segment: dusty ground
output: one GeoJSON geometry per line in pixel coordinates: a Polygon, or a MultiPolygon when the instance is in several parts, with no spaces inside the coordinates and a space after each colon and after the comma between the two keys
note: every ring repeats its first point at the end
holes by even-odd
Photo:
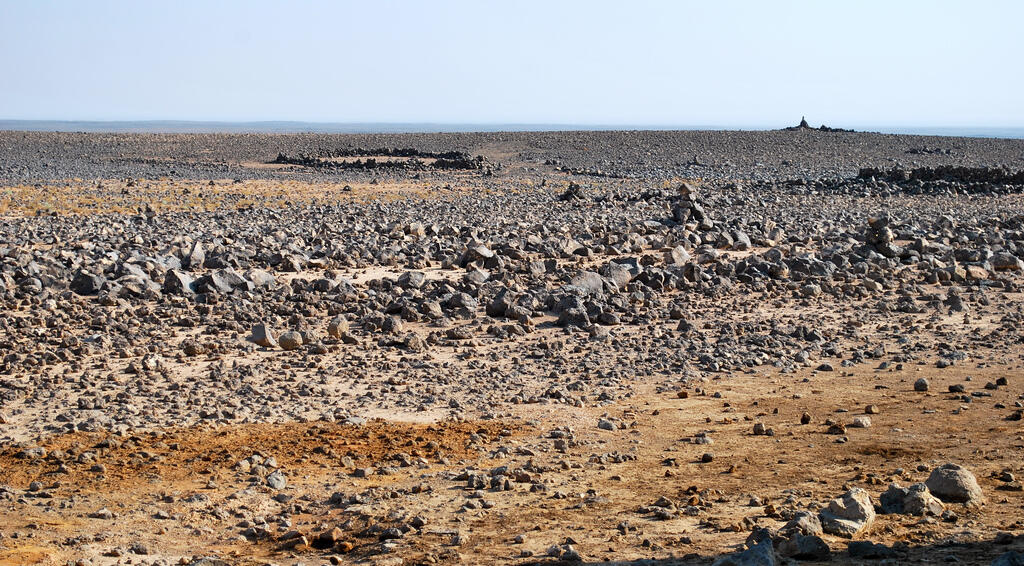
{"type": "MultiPolygon", "coordinates": [[[[966,563],[984,563],[1007,549],[991,543],[998,531],[1022,529],[1024,495],[995,478],[1005,470],[1020,475],[1024,439],[1019,422],[1004,422],[1008,410],[993,407],[1017,400],[1019,387],[1002,388],[968,406],[946,393],[914,393],[912,381],[927,376],[937,391],[960,382],[974,388],[1003,376],[1016,385],[1024,379],[1021,360],[966,369],[910,367],[901,371],[861,369],[853,372],[778,374],[767,372],[722,376],[680,400],[676,392],[657,393],[641,385],[635,402],[582,410],[558,406],[530,407],[505,420],[421,425],[374,421],[362,427],[315,423],[175,429],[128,437],[117,447],[95,448],[104,435],[76,434],[54,437],[40,444],[49,450],[96,456],[61,469],[50,461],[17,459],[9,450],[0,460],[0,479],[6,484],[25,487],[37,480],[44,488],[4,505],[4,563],[53,563],[95,553],[94,564],[122,563],[138,543],[148,553],[174,559],[212,552],[235,563],[318,563],[337,554],[301,546],[284,550],[280,541],[242,541],[231,527],[253,516],[274,516],[290,508],[290,525],[277,536],[296,531],[312,538],[335,524],[388,525],[403,517],[423,517],[422,536],[388,547],[354,529],[343,534],[352,547],[344,562],[400,556],[408,563],[473,563],[518,562],[528,552],[542,557],[548,548],[570,537],[588,562],[629,561],[665,555],[696,564],[742,543],[750,524],[779,525],[769,506],[812,507],[855,485],[878,495],[891,482],[924,481],[928,468],[949,461],[970,461],[988,498],[981,509],[956,509],[957,522],[883,515],[865,539],[907,545],[900,561],[948,561],[951,555],[966,563]],[[514,483],[514,491],[483,494],[490,509],[465,509],[467,482],[452,480],[463,469],[488,470],[499,465],[528,470],[549,487],[546,493],[529,493],[526,483],[514,483]],[[289,478],[286,503],[269,500],[270,491],[233,467],[254,452],[274,456],[289,478]],[[389,494],[385,503],[308,514],[301,511],[305,501],[324,501],[336,491],[351,494],[381,490],[389,494]],[[699,514],[661,522],[636,511],[663,496],[699,507],[699,514]],[[825,433],[825,419],[848,422],[870,404],[878,407],[869,429],[849,429],[844,443],[825,433]],[[400,452],[416,461],[385,476],[352,477],[353,468],[385,461],[400,452]],[[577,446],[558,452],[548,432],[556,426],[574,428],[577,446]],[[604,413],[621,418],[629,428],[617,431],[598,430],[593,424],[604,413]],[[626,453],[636,460],[601,464],[601,455],[626,453]],[[755,421],[772,428],[776,436],[751,436],[755,421]],[[711,446],[689,443],[699,431],[715,439],[711,446]],[[104,507],[116,515],[112,520],[88,516],[104,507]],[[813,416],[810,425],[799,424],[804,411],[813,416]],[[715,455],[711,463],[699,462],[705,451],[715,455]],[[91,471],[98,462],[106,471],[91,471]]],[[[838,563],[859,563],[838,556],[838,563]]]]}

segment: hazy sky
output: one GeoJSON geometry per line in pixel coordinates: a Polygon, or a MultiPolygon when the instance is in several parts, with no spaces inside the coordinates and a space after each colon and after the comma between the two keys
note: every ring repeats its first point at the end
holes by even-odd
{"type": "Polygon", "coordinates": [[[792,124],[805,114],[812,123],[834,125],[1024,126],[1024,2],[1017,0],[751,1],[445,1],[196,1],[0,0],[0,119],[133,120],[138,119],[500,123],[769,126],[792,124]]]}

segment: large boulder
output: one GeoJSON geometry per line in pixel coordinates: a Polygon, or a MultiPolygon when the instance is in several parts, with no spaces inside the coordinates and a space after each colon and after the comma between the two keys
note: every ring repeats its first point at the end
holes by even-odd
{"type": "Polygon", "coordinates": [[[940,516],[944,508],[941,501],[930,493],[927,486],[922,483],[917,483],[907,487],[902,487],[894,482],[880,497],[880,506],[883,514],[904,514],[918,516],[929,515],[940,516]]]}
{"type": "Polygon", "coordinates": [[[119,267],[118,271],[122,277],[131,276],[143,281],[151,279],[149,273],[142,267],[133,263],[122,263],[119,267]]]}
{"type": "Polygon", "coordinates": [[[869,528],[875,519],[875,511],[868,492],[860,488],[853,488],[840,497],[831,501],[826,509],[822,510],[819,515],[824,532],[841,537],[851,538],[869,528]]]}
{"type": "Polygon", "coordinates": [[[166,294],[170,294],[189,295],[194,294],[194,282],[192,276],[185,272],[173,269],[165,274],[162,288],[162,292],[166,294]]]}
{"type": "Polygon", "coordinates": [[[943,501],[950,503],[961,503],[971,505],[979,505],[984,502],[982,492],[973,473],[958,464],[948,463],[933,470],[929,478],[925,483],[931,493],[943,501]]]}
{"type": "Polygon", "coordinates": [[[508,288],[503,288],[497,293],[492,301],[487,305],[486,310],[487,315],[496,318],[507,317],[506,313],[515,306],[514,299],[514,295],[508,288]]]}
{"type": "Polygon", "coordinates": [[[562,310],[559,314],[556,324],[561,327],[567,327],[574,326],[582,328],[586,328],[590,326],[591,322],[587,313],[584,309],[575,307],[562,310]]]}
{"type": "Polygon", "coordinates": [[[601,267],[599,273],[617,286],[618,289],[625,289],[628,284],[633,278],[635,273],[626,265],[612,261],[601,267]]]}
{"type": "Polygon", "coordinates": [[[823,534],[823,529],[818,515],[805,511],[799,511],[778,531],[783,535],[790,536],[796,534],[801,534],[807,536],[817,536],[823,534]]]}
{"type": "Polygon", "coordinates": [[[733,250],[742,251],[748,250],[753,246],[749,237],[743,230],[736,230],[731,234],[734,241],[732,246],[733,250]]]}
{"type": "Polygon", "coordinates": [[[426,274],[420,271],[406,271],[399,276],[397,282],[399,286],[408,289],[417,289],[422,288],[426,280],[426,274]]]}
{"type": "Polygon", "coordinates": [[[473,262],[486,263],[486,261],[495,257],[495,253],[485,245],[479,244],[468,248],[463,254],[458,264],[462,267],[465,267],[473,262]]]}
{"type": "Polygon", "coordinates": [[[205,251],[200,241],[197,240],[193,245],[190,252],[182,261],[182,268],[192,271],[202,267],[205,261],[206,257],[205,251]]]}
{"type": "Polygon", "coordinates": [[[868,221],[867,242],[878,246],[892,243],[895,239],[894,233],[890,227],[891,219],[887,212],[876,216],[870,217],[868,221]]]}
{"type": "Polygon", "coordinates": [[[70,283],[70,289],[78,295],[94,295],[99,293],[106,285],[107,281],[104,277],[84,271],[80,271],[70,283]]]}
{"type": "Polygon", "coordinates": [[[574,182],[570,182],[568,188],[559,197],[559,201],[564,201],[583,200],[587,198],[586,193],[582,186],[574,182]]]}
{"type": "Polygon", "coordinates": [[[796,534],[791,538],[782,540],[778,542],[778,551],[781,556],[801,560],[807,560],[828,561],[831,555],[831,550],[827,543],[821,538],[817,536],[808,536],[800,534],[796,534]]]}
{"type": "Polygon", "coordinates": [[[999,271],[1024,271],[1024,261],[1009,253],[1002,252],[994,255],[990,261],[994,270],[999,271]]]}
{"type": "Polygon", "coordinates": [[[237,289],[252,290],[253,285],[232,269],[218,269],[204,275],[196,280],[193,287],[198,293],[228,294],[237,289]]]}
{"type": "Polygon", "coordinates": [[[469,313],[475,312],[479,308],[479,303],[476,298],[469,294],[464,292],[457,292],[452,295],[447,302],[447,306],[452,309],[456,309],[463,310],[469,313]]]}

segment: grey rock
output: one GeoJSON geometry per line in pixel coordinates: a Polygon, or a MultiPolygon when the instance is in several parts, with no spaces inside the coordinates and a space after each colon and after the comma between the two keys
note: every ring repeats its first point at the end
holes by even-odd
{"type": "Polygon", "coordinates": [[[684,246],[676,246],[666,253],[666,262],[672,265],[682,265],[691,261],[691,256],[684,246]]]}
{"type": "Polygon", "coordinates": [[[422,288],[426,280],[426,277],[424,273],[420,271],[408,271],[400,275],[397,281],[398,285],[404,288],[413,289],[418,289],[422,288]]]}
{"type": "Polygon", "coordinates": [[[765,540],[773,541],[777,538],[778,534],[775,530],[769,527],[761,527],[755,526],[745,541],[746,547],[752,547],[760,543],[765,540]]]}
{"type": "Polygon", "coordinates": [[[343,316],[340,315],[333,318],[328,324],[327,333],[334,338],[341,338],[343,334],[347,332],[349,328],[349,321],[343,316]]]}
{"type": "Polygon", "coordinates": [[[927,486],[922,483],[917,483],[907,487],[902,487],[894,483],[880,497],[880,507],[883,514],[905,514],[917,516],[930,515],[939,517],[944,509],[942,502],[930,493],[927,486]]]}
{"type": "Polygon", "coordinates": [[[781,540],[778,544],[778,552],[781,556],[801,560],[813,560],[824,561],[829,559],[831,555],[831,550],[827,543],[820,536],[796,534],[791,538],[781,540]]]}
{"type": "Polygon", "coordinates": [[[826,509],[822,510],[819,515],[824,533],[850,538],[869,528],[875,519],[875,511],[868,492],[860,488],[853,488],[842,496],[831,501],[826,509]]]}
{"type": "Polygon", "coordinates": [[[449,308],[456,309],[464,309],[465,311],[472,312],[478,308],[479,302],[470,294],[463,292],[459,292],[452,295],[447,304],[449,308]]]}
{"type": "Polygon", "coordinates": [[[175,269],[171,269],[165,274],[162,288],[162,292],[166,294],[189,295],[194,294],[193,277],[187,273],[175,269]]]}
{"type": "Polygon", "coordinates": [[[967,469],[954,463],[947,463],[933,470],[925,483],[930,492],[943,501],[950,503],[961,503],[971,505],[979,505],[984,502],[983,494],[974,475],[967,469]]]}
{"type": "Polygon", "coordinates": [[[853,428],[871,428],[871,421],[870,417],[861,415],[854,418],[849,426],[853,428]]]}
{"type": "Polygon", "coordinates": [[[773,544],[770,539],[766,539],[752,547],[742,552],[717,559],[712,566],[774,566],[776,562],[773,544]]]}
{"type": "Polygon", "coordinates": [[[261,346],[268,348],[276,346],[277,342],[269,326],[264,322],[253,327],[250,336],[246,339],[261,346]]]}
{"type": "Polygon", "coordinates": [[[197,240],[194,243],[188,255],[182,260],[182,268],[192,271],[202,267],[206,260],[206,256],[205,251],[201,242],[197,240]]]}
{"type": "Polygon", "coordinates": [[[999,271],[1024,271],[1024,261],[1011,254],[1003,252],[995,254],[990,261],[994,270],[999,271]]]}
{"type": "Polygon", "coordinates": [[[585,271],[571,279],[567,286],[579,292],[584,295],[602,295],[604,288],[604,279],[598,273],[590,271],[585,271]]]}
{"type": "Polygon", "coordinates": [[[250,269],[245,272],[245,279],[251,282],[255,288],[264,288],[273,286],[276,282],[276,278],[270,273],[264,270],[258,269],[250,269]]]}
{"type": "Polygon", "coordinates": [[[289,351],[297,349],[303,345],[303,338],[302,334],[296,331],[291,331],[281,334],[278,338],[278,343],[283,350],[289,351]]]}
{"type": "Polygon", "coordinates": [[[630,270],[628,266],[618,262],[612,261],[601,267],[599,273],[610,281],[615,284],[618,289],[625,289],[626,285],[632,280],[636,273],[630,270]]]}
{"type": "Polygon", "coordinates": [[[71,290],[80,295],[94,295],[100,292],[106,285],[108,281],[104,277],[83,271],[80,271],[70,283],[71,290]]]}
{"type": "Polygon", "coordinates": [[[202,558],[197,558],[188,563],[187,566],[230,566],[230,563],[215,557],[200,557],[202,558]]]}
{"type": "Polygon", "coordinates": [[[800,534],[808,536],[818,536],[823,534],[821,522],[817,514],[805,511],[799,511],[781,528],[779,532],[784,535],[789,536],[796,534],[800,534]]]}
{"type": "Polygon", "coordinates": [[[193,287],[196,292],[203,293],[227,294],[239,289],[251,290],[251,283],[245,279],[239,274],[233,270],[229,269],[219,269],[206,274],[195,280],[193,287]]]}
{"type": "MultiPolygon", "coordinates": [[[[381,331],[387,334],[395,335],[400,334],[404,331],[405,325],[401,318],[394,316],[390,316],[383,319],[381,326],[381,331]]],[[[461,293],[457,295],[464,295],[469,296],[464,293],[461,293]]]]}
{"type": "Polygon", "coordinates": [[[733,232],[732,236],[734,241],[732,246],[733,250],[742,251],[748,250],[753,246],[749,237],[744,231],[738,230],[733,232]]]}
{"type": "Polygon", "coordinates": [[[404,348],[412,352],[424,352],[427,348],[427,342],[422,337],[415,333],[409,333],[402,342],[404,348]]]}
{"type": "Polygon", "coordinates": [[[105,507],[97,511],[89,513],[88,517],[97,519],[110,520],[114,518],[114,514],[108,509],[105,507]]]}
{"type": "Polygon", "coordinates": [[[287,478],[281,471],[276,471],[266,476],[266,482],[269,487],[278,490],[284,489],[287,485],[287,478]]]}
{"type": "Polygon", "coordinates": [[[582,328],[590,327],[591,322],[587,314],[583,309],[577,308],[570,308],[560,312],[556,324],[563,327],[574,326],[582,328]]]}

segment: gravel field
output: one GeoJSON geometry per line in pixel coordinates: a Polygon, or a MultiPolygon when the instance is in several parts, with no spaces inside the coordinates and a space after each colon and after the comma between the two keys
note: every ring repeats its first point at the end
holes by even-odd
{"type": "Polygon", "coordinates": [[[557,132],[349,135],[0,133],[0,564],[643,564],[1024,564],[1024,285],[1024,140],[905,136],[798,129],[794,131],[557,132]]]}

